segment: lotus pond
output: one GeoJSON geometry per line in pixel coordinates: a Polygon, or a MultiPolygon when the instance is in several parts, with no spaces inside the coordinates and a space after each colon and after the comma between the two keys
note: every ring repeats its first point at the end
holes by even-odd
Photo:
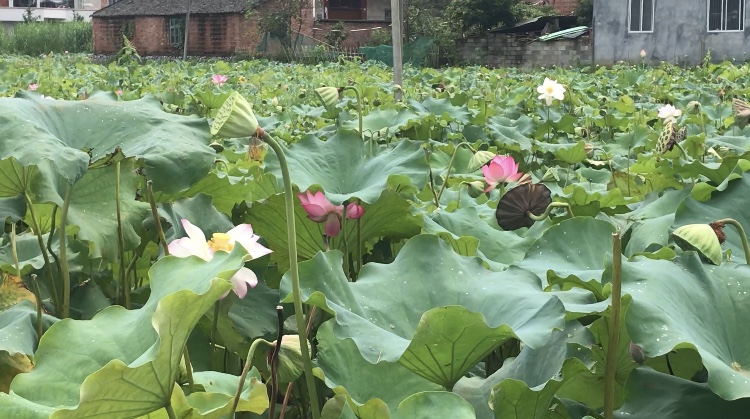
{"type": "Polygon", "coordinates": [[[393,86],[389,67],[350,61],[309,66],[263,62],[125,62],[102,65],[78,55],[0,58],[0,218],[5,221],[0,243],[0,415],[4,418],[410,418],[745,418],[750,407],[750,253],[744,231],[750,228],[750,148],[749,65],[707,64],[697,68],[618,66],[611,68],[517,70],[476,68],[406,69],[404,86],[393,86]]]}

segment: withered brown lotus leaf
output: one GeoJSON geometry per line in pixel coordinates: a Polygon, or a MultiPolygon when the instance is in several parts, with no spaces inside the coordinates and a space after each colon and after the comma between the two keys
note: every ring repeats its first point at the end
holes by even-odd
{"type": "Polygon", "coordinates": [[[543,184],[536,184],[528,183],[516,187],[508,191],[499,201],[496,212],[496,216],[499,226],[506,231],[516,230],[525,227],[529,227],[534,224],[534,220],[527,216],[528,211],[535,215],[540,215],[545,212],[547,208],[552,202],[551,191],[543,184]]]}

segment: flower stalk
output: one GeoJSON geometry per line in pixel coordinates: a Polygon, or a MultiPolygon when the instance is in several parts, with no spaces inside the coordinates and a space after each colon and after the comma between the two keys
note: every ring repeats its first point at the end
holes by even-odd
{"type": "Polygon", "coordinates": [[[608,346],[606,354],[604,385],[604,419],[613,419],[615,399],[615,390],[617,367],[617,358],[620,330],[621,306],[621,288],[622,260],[621,237],[619,231],[612,234],[613,242],[613,265],[611,283],[612,287],[611,302],[611,306],[608,331],[609,335],[608,346]]]}
{"type": "Polygon", "coordinates": [[[252,342],[247,355],[246,361],[244,366],[240,377],[238,386],[231,409],[229,413],[228,418],[233,418],[239,402],[244,385],[244,382],[249,372],[254,354],[258,346],[262,343],[266,345],[270,348],[274,348],[273,342],[272,343],[260,338],[259,338],[252,342]]]}
{"type": "Polygon", "coordinates": [[[126,309],[130,309],[130,284],[126,274],[124,262],[125,262],[124,238],[122,226],[121,208],[120,201],[121,164],[119,160],[116,164],[116,175],[115,194],[117,229],[119,259],[119,276],[121,285],[123,289],[123,296],[124,306],[126,309]]]}
{"type": "MultiPolygon", "coordinates": [[[[25,195],[27,206],[29,210],[31,221],[30,219],[31,226],[37,239],[45,265],[49,279],[51,295],[53,304],[58,315],[61,315],[60,311],[61,307],[59,298],[60,298],[57,288],[55,278],[53,274],[52,267],[47,249],[44,244],[42,232],[38,223],[33,204],[28,195],[25,195]]],[[[51,219],[54,227],[54,213],[51,219]]],[[[50,231],[50,240],[52,237],[52,231],[50,231]]]]}
{"type": "Polygon", "coordinates": [[[572,219],[574,216],[571,206],[567,203],[559,202],[551,202],[548,206],[544,213],[537,215],[530,212],[532,211],[527,211],[526,215],[531,219],[535,221],[540,221],[544,220],[548,218],[553,208],[560,207],[564,207],[572,219]]]}
{"type": "MultiPolygon", "coordinates": [[[[282,149],[278,142],[258,126],[255,134],[268,144],[277,156],[281,170],[284,187],[288,240],[288,249],[290,260],[290,272],[295,312],[295,317],[300,343],[301,352],[304,363],[304,373],[312,410],[313,419],[320,419],[319,403],[312,368],[312,364],[309,351],[300,289],[297,250],[293,192],[286,158],[282,149]]],[[[244,378],[240,382],[241,386],[244,378]]],[[[248,361],[252,358],[248,357],[248,361]]]]}
{"type": "Polygon", "coordinates": [[[164,231],[160,221],[156,204],[153,191],[153,184],[152,180],[147,180],[147,191],[148,199],[150,204],[152,216],[154,220],[156,226],[158,237],[163,247],[164,255],[169,256],[170,254],[168,244],[166,240],[164,231]]]}
{"type": "Polygon", "coordinates": [[[63,298],[61,312],[61,318],[69,318],[70,298],[70,274],[68,266],[67,253],[66,235],[67,217],[73,190],[73,185],[68,185],[61,212],[59,231],[60,258],[61,272],[63,283],[63,298]]]}
{"type": "Polygon", "coordinates": [[[731,218],[727,218],[719,220],[714,224],[729,224],[733,226],[737,230],[742,242],[743,248],[745,255],[746,264],[750,264],[750,246],[746,235],[744,229],[741,224],[737,221],[731,218]]]}

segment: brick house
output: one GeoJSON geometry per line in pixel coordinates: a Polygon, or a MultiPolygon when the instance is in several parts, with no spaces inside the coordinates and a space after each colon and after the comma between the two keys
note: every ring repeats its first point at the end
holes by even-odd
{"type": "MultiPolygon", "coordinates": [[[[95,54],[114,54],[121,48],[123,35],[128,37],[141,55],[181,55],[184,38],[186,0],[120,0],[92,14],[93,26],[93,49],[95,54]]],[[[226,56],[236,53],[253,53],[262,40],[262,34],[258,31],[257,21],[264,11],[272,6],[272,2],[265,0],[192,0],[189,23],[188,55],[203,55],[226,56]],[[252,17],[246,17],[246,12],[251,8],[257,11],[252,17]]]]}
{"type": "Polygon", "coordinates": [[[390,0],[309,0],[308,7],[303,8],[302,21],[299,34],[322,42],[336,23],[342,22],[348,37],[342,42],[342,47],[356,47],[366,45],[373,30],[380,29],[390,32],[391,16],[390,0]]]}

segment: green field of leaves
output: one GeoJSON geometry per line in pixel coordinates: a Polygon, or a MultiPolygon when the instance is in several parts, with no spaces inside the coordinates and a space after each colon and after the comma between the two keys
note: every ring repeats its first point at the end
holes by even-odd
{"type": "Polygon", "coordinates": [[[749,66],[723,62],[684,70],[673,66],[519,70],[478,68],[406,69],[402,86],[393,85],[390,67],[347,60],[310,66],[259,61],[135,61],[101,64],[76,53],[38,57],[0,57],[0,261],[0,411],[3,418],[438,418],[745,418],[750,404],[750,270],[747,266],[750,190],[750,109],[749,66]]]}

